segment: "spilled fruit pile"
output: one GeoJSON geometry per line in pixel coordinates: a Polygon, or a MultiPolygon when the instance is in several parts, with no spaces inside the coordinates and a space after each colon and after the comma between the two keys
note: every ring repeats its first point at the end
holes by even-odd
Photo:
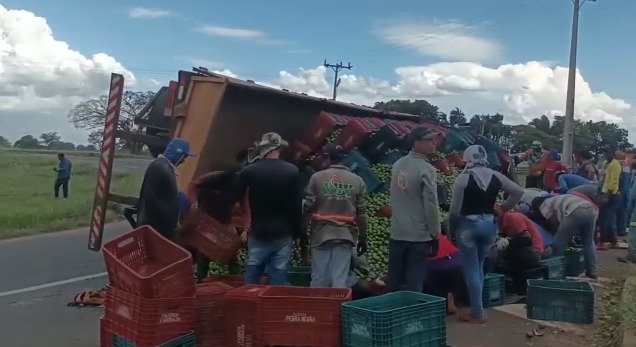
{"type": "MultiPolygon", "coordinates": [[[[326,145],[335,141],[340,133],[347,129],[347,141],[355,140],[356,148],[350,153],[350,165],[345,159],[345,164],[364,179],[369,190],[366,197],[367,211],[369,217],[368,250],[365,257],[372,273],[382,277],[387,273],[388,259],[388,246],[390,235],[390,200],[388,191],[391,179],[392,164],[407,153],[405,137],[415,124],[408,121],[400,121],[364,118],[374,130],[358,130],[354,127],[347,128],[349,118],[326,113],[321,113],[315,122],[308,129],[301,143],[313,146],[311,152],[300,158],[294,158],[302,173],[308,167],[318,170],[322,169],[315,159],[321,157],[321,150],[319,144],[326,145]]],[[[429,162],[439,170],[437,178],[440,209],[440,220],[443,224],[447,218],[449,206],[452,198],[452,185],[460,171],[452,166],[444,153],[438,152],[429,157],[429,162]]],[[[294,248],[291,265],[296,266],[308,265],[308,244],[294,248]],[[305,255],[301,250],[305,250],[305,255]]],[[[237,257],[236,262],[238,266],[229,267],[243,270],[246,259],[246,252],[244,248],[237,257]]],[[[228,273],[228,265],[213,264],[212,272],[217,274],[228,273]]],[[[457,146],[442,143],[439,147],[448,150],[461,152],[457,146]]]]}

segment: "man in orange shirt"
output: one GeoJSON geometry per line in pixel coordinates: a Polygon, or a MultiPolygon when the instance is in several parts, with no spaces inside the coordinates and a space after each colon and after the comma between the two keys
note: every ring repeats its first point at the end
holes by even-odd
{"type": "Polygon", "coordinates": [[[543,186],[544,190],[548,192],[552,192],[556,190],[558,186],[556,175],[559,172],[563,172],[567,171],[567,167],[561,163],[559,154],[555,151],[551,151],[545,160],[544,166],[543,179],[543,186]]]}
{"type": "Polygon", "coordinates": [[[547,155],[547,151],[543,149],[543,144],[539,141],[535,140],[532,144],[530,149],[523,153],[519,158],[521,162],[529,162],[529,173],[526,178],[525,188],[541,188],[543,171],[544,171],[544,162],[547,155]]]}
{"type": "Polygon", "coordinates": [[[533,269],[539,266],[539,260],[550,253],[544,246],[543,240],[540,232],[532,221],[520,212],[506,212],[500,216],[498,220],[501,234],[506,237],[509,241],[507,248],[501,250],[502,257],[513,269],[533,269]]]}

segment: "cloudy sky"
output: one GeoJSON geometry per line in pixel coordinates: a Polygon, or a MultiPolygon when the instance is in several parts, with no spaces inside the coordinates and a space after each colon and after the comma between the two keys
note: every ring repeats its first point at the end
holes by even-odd
{"type": "MultiPolygon", "coordinates": [[[[116,71],[126,73],[129,89],[154,90],[176,76],[176,71],[196,65],[295,91],[324,96],[330,95],[332,72],[321,67],[323,60],[350,62],[355,67],[343,75],[338,99],[363,104],[395,98],[424,98],[448,111],[457,105],[468,114],[502,112],[508,123],[518,124],[542,114],[559,114],[564,110],[572,7],[570,0],[447,0],[443,1],[397,0],[390,2],[325,0],[318,2],[245,0],[233,2],[156,0],[151,2],[113,0],[106,2],[70,0],[4,0],[0,8],[0,134],[13,140],[23,135],[57,130],[67,141],[85,143],[86,133],[67,123],[67,110],[75,103],[107,92],[109,74],[116,71]]],[[[630,131],[631,139],[636,140],[636,112],[631,105],[636,103],[635,69],[636,49],[628,33],[636,33],[636,24],[631,17],[636,11],[636,1],[600,1],[586,4],[582,10],[576,114],[578,118],[619,122],[630,131]]]]}

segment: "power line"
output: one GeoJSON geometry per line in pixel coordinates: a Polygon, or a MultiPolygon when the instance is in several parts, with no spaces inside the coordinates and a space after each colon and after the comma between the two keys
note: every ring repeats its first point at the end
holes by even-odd
{"type": "Polygon", "coordinates": [[[334,64],[327,63],[326,59],[325,58],[323,66],[327,68],[330,68],[335,72],[334,77],[333,91],[333,95],[332,99],[336,101],[337,95],[337,89],[341,81],[338,77],[340,70],[344,69],[351,70],[353,67],[349,62],[346,66],[341,62],[334,64]]]}

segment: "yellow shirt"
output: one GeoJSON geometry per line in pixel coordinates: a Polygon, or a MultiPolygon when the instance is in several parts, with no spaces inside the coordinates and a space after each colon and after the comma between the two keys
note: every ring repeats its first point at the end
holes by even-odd
{"type": "Polygon", "coordinates": [[[604,181],[602,189],[602,193],[617,194],[619,191],[619,181],[622,170],[622,168],[618,160],[613,160],[606,166],[604,181]]]}

